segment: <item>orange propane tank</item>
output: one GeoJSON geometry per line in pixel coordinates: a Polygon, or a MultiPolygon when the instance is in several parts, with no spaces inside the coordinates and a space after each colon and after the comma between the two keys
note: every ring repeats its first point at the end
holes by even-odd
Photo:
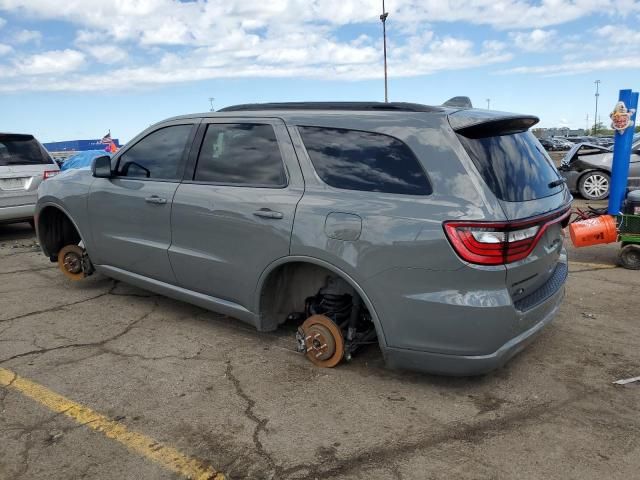
{"type": "Polygon", "coordinates": [[[570,224],[570,235],[573,245],[577,247],[582,247],[599,244],[613,243],[617,241],[618,235],[615,218],[609,214],[596,217],[570,224]]]}

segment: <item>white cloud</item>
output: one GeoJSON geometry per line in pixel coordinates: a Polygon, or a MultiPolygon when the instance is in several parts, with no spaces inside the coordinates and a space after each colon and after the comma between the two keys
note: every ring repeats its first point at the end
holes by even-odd
{"type": "Polygon", "coordinates": [[[511,32],[509,36],[515,45],[522,50],[530,52],[541,52],[545,51],[558,43],[557,34],[555,30],[549,30],[535,29],[528,32],[511,32]]]}
{"type": "Polygon", "coordinates": [[[640,11],[640,3],[630,0],[542,0],[538,2],[532,2],[524,0],[406,0],[400,2],[398,9],[399,17],[408,22],[424,22],[453,21],[489,25],[500,29],[541,28],[573,21],[594,13],[614,15],[618,15],[640,11]]]}
{"type": "Polygon", "coordinates": [[[28,56],[14,58],[12,68],[0,68],[0,78],[4,77],[35,76],[41,75],[64,74],[74,71],[81,67],[84,62],[85,57],[82,53],[71,49],[65,50],[54,50],[28,56]]]}
{"type": "Polygon", "coordinates": [[[104,34],[100,32],[96,31],[82,30],[77,30],[76,35],[75,44],[85,44],[98,42],[102,40],[104,36],[104,34]]]}
{"type": "Polygon", "coordinates": [[[0,43],[0,56],[6,55],[12,52],[13,50],[13,48],[9,45],[4,44],[0,43]]]}
{"type": "MultiPolygon", "coordinates": [[[[0,84],[0,91],[37,90],[62,91],[90,91],[110,89],[122,89],[219,78],[246,77],[307,77],[350,80],[378,78],[382,76],[382,59],[378,43],[360,38],[349,44],[343,44],[308,31],[304,38],[300,34],[292,33],[287,36],[288,41],[279,46],[279,38],[261,40],[238,49],[234,39],[229,39],[229,44],[198,48],[185,55],[165,54],[155,63],[139,66],[120,67],[100,74],[68,74],[51,83],[32,78],[10,84],[0,84]]],[[[418,76],[443,71],[477,67],[505,61],[511,58],[499,42],[489,42],[479,48],[467,40],[451,37],[439,38],[430,33],[415,38],[411,38],[389,51],[389,73],[394,76],[418,76]]]]}
{"type": "Polygon", "coordinates": [[[550,76],[571,75],[595,71],[616,69],[623,70],[635,67],[637,63],[637,57],[630,57],[608,58],[597,60],[589,60],[537,66],[522,66],[500,71],[497,73],[504,74],[539,74],[545,76],[550,76]]]}
{"type": "Polygon", "coordinates": [[[97,61],[100,63],[111,65],[127,60],[128,54],[126,50],[114,45],[89,45],[85,46],[81,46],[81,48],[97,61]]]}
{"type": "MultiPolygon", "coordinates": [[[[63,19],[87,29],[104,32],[117,40],[133,40],[148,44],[176,44],[211,45],[236,29],[246,33],[269,26],[295,24],[299,25],[313,21],[329,25],[345,25],[351,23],[378,22],[380,5],[370,0],[273,0],[258,2],[242,0],[183,2],[175,0],[114,0],[107,2],[100,0],[67,0],[63,2],[52,2],[48,0],[0,0],[0,9],[46,19],[63,19]]],[[[575,20],[594,13],[614,16],[640,12],[640,2],[628,0],[481,0],[397,0],[387,6],[390,13],[389,22],[394,22],[400,29],[428,22],[466,22],[491,26],[501,29],[542,28],[575,20]]]]}
{"type": "MultiPolygon", "coordinates": [[[[38,19],[66,21],[77,27],[73,48],[58,53],[66,62],[59,71],[40,58],[28,57],[42,67],[26,67],[23,60],[12,60],[23,68],[10,75],[5,71],[0,90],[89,90],[129,88],[159,84],[232,77],[310,77],[354,80],[381,77],[381,38],[362,35],[346,39],[344,26],[360,22],[379,27],[380,4],[372,0],[270,0],[261,2],[242,0],[179,1],[175,0],[66,0],[62,2],[47,0],[0,0],[0,10],[38,19]],[[109,64],[98,75],[78,71],[87,61],[109,64]],[[17,78],[46,70],[50,75],[46,82],[38,78],[17,78]]],[[[597,13],[615,18],[625,13],[640,12],[640,2],[631,0],[395,0],[389,4],[389,71],[392,76],[414,76],[443,71],[478,67],[510,61],[512,44],[525,51],[538,51],[558,41],[556,31],[547,28],[597,13]],[[436,36],[426,22],[463,22],[490,26],[502,32],[478,45],[463,36],[436,36]]],[[[51,52],[38,54],[49,59],[51,52]]],[[[504,71],[517,73],[518,68],[504,71]]]]}
{"type": "Polygon", "coordinates": [[[24,44],[32,42],[39,44],[42,38],[42,34],[38,31],[25,29],[19,31],[14,34],[13,39],[15,43],[20,44],[24,44]]]}
{"type": "Polygon", "coordinates": [[[640,31],[630,29],[630,28],[623,25],[607,25],[596,29],[596,34],[610,45],[628,45],[637,47],[640,46],[640,31]]]}

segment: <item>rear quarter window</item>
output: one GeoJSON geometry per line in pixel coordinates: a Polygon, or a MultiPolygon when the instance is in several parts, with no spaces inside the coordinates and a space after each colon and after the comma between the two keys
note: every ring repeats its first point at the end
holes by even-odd
{"type": "Polygon", "coordinates": [[[396,138],[378,133],[345,129],[302,126],[298,128],[310,158],[317,173],[326,184],[340,189],[414,195],[428,195],[433,192],[426,175],[417,159],[408,146],[396,138]]]}
{"type": "Polygon", "coordinates": [[[548,187],[550,183],[560,179],[559,174],[544,150],[532,133],[527,132],[478,138],[468,138],[462,135],[458,134],[459,139],[486,183],[496,196],[501,200],[513,202],[534,200],[555,194],[563,190],[563,186],[548,187]]]}

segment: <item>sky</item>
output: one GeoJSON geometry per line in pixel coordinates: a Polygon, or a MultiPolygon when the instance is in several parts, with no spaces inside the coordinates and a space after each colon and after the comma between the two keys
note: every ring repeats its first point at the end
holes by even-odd
{"type": "MultiPolygon", "coordinates": [[[[381,1],[375,0],[63,0],[0,0],[0,131],[34,133],[42,142],[101,137],[109,130],[124,143],[151,124],[171,116],[210,110],[211,98],[216,109],[232,104],[270,101],[383,100],[381,1]]],[[[582,128],[594,121],[595,80],[601,80],[599,114],[605,124],[622,88],[640,89],[640,0],[386,0],[389,85],[389,100],[437,105],[456,95],[470,96],[474,106],[499,110],[534,114],[541,118],[540,126],[582,128]]]]}

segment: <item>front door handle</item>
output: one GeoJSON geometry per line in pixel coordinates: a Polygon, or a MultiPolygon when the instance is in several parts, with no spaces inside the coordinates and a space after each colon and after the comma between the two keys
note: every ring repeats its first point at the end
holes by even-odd
{"type": "Polygon", "coordinates": [[[146,197],[145,200],[146,202],[156,204],[166,204],[167,200],[164,198],[160,197],[156,195],[151,195],[153,196],[146,197]]]}
{"type": "Polygon", "coordinates": [[[283,217],[283,213],[271,210],[272,209],[265,208],[254,212],[254,215],[262,218],[275,219],[282,219],[283,217]]]}

